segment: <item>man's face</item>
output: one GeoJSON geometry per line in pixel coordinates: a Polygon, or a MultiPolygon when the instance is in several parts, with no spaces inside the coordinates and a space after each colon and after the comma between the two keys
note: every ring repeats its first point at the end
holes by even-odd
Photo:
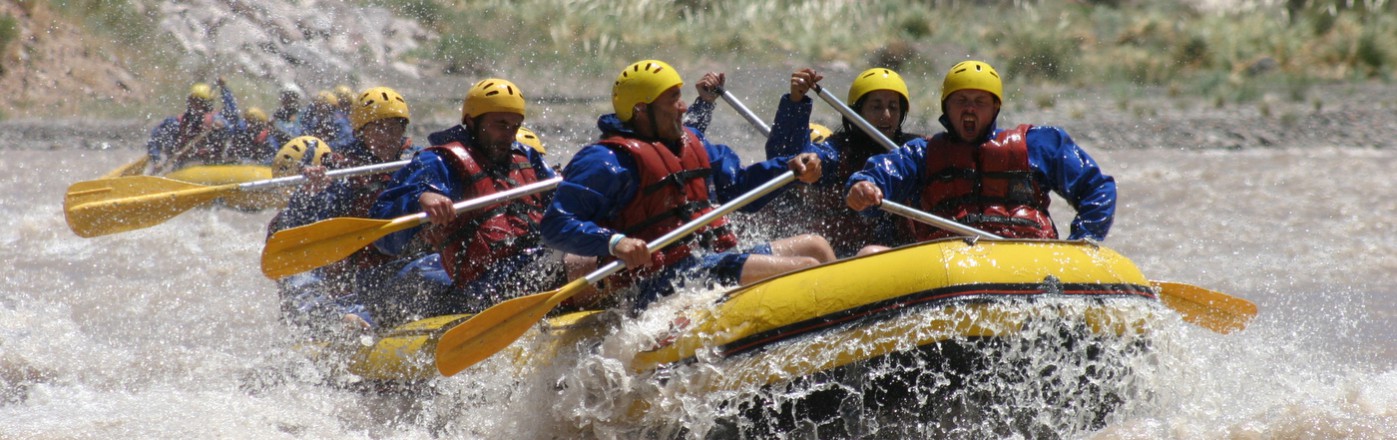
{"type": "Polygon", "coordinates": [[[284,108],[298,108],[300,105],[300,100],[299,95],[293,93],[282,93],[280,96],[280,105],[284,108]]]}
{"type": "Polygon", "coordinates": [[[187,100],[187,104],[189,111],[195,114],[200,114],[200,115],[211,112],[213,109],[213,105],[211,101],[191,97],[187,100]]]}
{"type": "Polygon", "coordinates": [[[409,121],[404,118],[389,118],[374,121],[364,125],[358,134],[373,155],[380,160],[387,161],[395,159],[400,155],[403,144],[402,139],[409,121]]]}
{"type": "Polygon", "coordinates": [[[637,123],[635,128],[639,134],[652,136],[666,141],[677,142],[681,140],[684,134],[682,123],[683,116],[687,111],[687,105],[683,100],[680,86],[674,86],[663,93],[653,102],[648,105],[649,111],[637,111],[633,121],[637,123]],[[656,132],[652,133],[645,133],[652,128],[656,132]],[[651,124],[650,116],[653,116],[653,127],[651,124]]]}
{"type": "Polygon", "coordinates": [[[467,124],[472,133],[474,145],[477,149],[487,156],[487,159],[493,162],[501,162],[508,159],[518,130],[521,126],[524,117],[520,114],[501,112],[484,113],[480,117],[467,120],[467,124]]]}
{"type": "Polygon", "coordinates": [[[866,94],[863,100],[863,104],[860,110],[860,115],[877,129],[890,139],[894,137],[902,119],[903,111],[900,94],[890,90],[876,90],[866,94]]]}
{"type": "Polygon", "coordinates": [[[972,141],[980,138],[987,134],[990,125],[999,112],[1000,104],[993,94],[985,91],[968,89],[954,92],[945,101],[945,112],[958,136],[962,139],[972,141]]]}

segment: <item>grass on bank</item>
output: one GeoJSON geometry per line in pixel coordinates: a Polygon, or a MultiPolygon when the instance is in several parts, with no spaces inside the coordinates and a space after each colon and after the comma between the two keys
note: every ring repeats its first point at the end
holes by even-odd
{"type": "Polygon", "coordinates": [[[435,59],[458,71],[489,67],[503,56],[508,62],[541,64],[552,67],[581,64],[580,69],[604,73],[642,56],[683,57],[754,63],[795,62],[845,62],[854,66],[885,65],[917,73],[940,73],[955,61],[975,56],[995,62],[1013,79],[1076,83],[1117,81],[1153,85],[1220,72],[1254,75],[1271,72],[1310,77],[1316,80],[1390,79],[1397,55],[1397,7],[1390,1],[1294,0],[1249,10],[1202,12],[1180,1],[1068,0],[993,2],[902,0],[667,0],[602,1],[598,0],[499,0],[436,2],[425,0],[371,0],[429,24],[444,36],[424,57],[435,59]]]}
{"type": "MultiPolygon", "coordinates": [[[[415,18],[441,37],[410,57],[467,78],[520,69],[558,77],[610,77],[618,67],[642,58],[660,58],[682,65],[706,63],[734,66],[846,65],[855,70],[873,66],[891,67],[902,73],[916,90],[938,90],[940,76],[952,63],[969,58],[985,59],[998,67],[1013,88],[1025,85],[1134,90],[1153,87],[1228,103],[1253,101],[1263,94],[1281,90],[1293,100],[1308,100],[1306,89],[1314,83],[1361,80],[1391,80],[1397,57],[1397,3],[1390,0],[1286,0],[1263,6],[1225,11],[1202,11],[1183,1],[1113,0],[1026,0],[987,2],[947,0],[359,0],[363,5],[384,7],[401,16],[415,18]]],[[[159,0],[18,0],[22,4],[46,3],[86,27],[90,32],[116,42],[133,70],[161,85],[154,89],[180,95],[189,75],[178,67],[177,48],[159,47],[157,15],[159,0]]],[[[1051,106],[1051,98],[1025,96],[1017,98],[1051,106]]]]}

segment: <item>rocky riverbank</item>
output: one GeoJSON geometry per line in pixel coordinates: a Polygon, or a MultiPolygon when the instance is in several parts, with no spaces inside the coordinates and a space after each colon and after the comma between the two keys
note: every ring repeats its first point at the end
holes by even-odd
{"type": "MultiPolygon", "coordinates": [[[[1397,94],[1388,85],[1374,84],[1317,86],[1309,92],[1314,97],[1304,101],[1269,98],[1247,103],[1218,105],[1198,97],[1146,93],[1126,104],[1090,93],[1059,93],[1051,107],[1033,107],[1032,103],[1006,109],[1001,123],[1031,123],[1063,126],[1081,144],[1093,149],[1171,148],[1182,149],[1301,148],[1314,147],[1375,148],[1397,148],[1397,94]]],[[[140,149],[155,121],[143,119],[32,119],[0,120],[0,149],[95,149],[118,148],[140,149]]],[[[599,97],[574,103],[534,103],[535,114],[529,124],[539,128],[550,148],[567,155],[592,135],[599,97]]],[[[413,131],[419,139],[454,122],[451,115],[439,115],[414,122],[413,131]]],[[[714,126],[717,133],[744,129],[742,119],[720,107],[714,126]]],[[[833,112],[818,104],[815,120],[826,124],[837,122],[833,112]]],[[[924,132],[940,131],[933,121],[909,122],[909,129],[924,132]]],[[[735,139],[719,134],[717,140],[737,143],[735,139]]],[[[761,103],[775,100],[777,90],[761,103]]]]}
{"type": "MultiPolygon", "coordinates": [[[[227,0],[133,2],[138,12],[151,16],[168,40],[188,78],[234,75],[247,87],[237,90],[241,106],[272,104],[267,97],[283,84],[296,83],[309,92],[343,83],[359,86],[386,84],[400,89],[413,105],[414,120],[410,130],[417,139],[457,121],[460,97],[479,74],[447,74],[438,61],[415,58],[409,52],[434,43],[438,36],[411,19],[395,16],[385,9],[318,0],[254,2],[227,0]]],[[[1061,125],[1080,143],[1094,149],[1155,148],[1210,149],[1314,147],[1397,148],[1397,89],[1379,81],[1341,84],[1325,83],[1266,90],[1251,78],[1241,78],[1218,91],[1147,89],[1113,86],[1092,90],[1011,85],[1002,124],[1027,123],[1061,125]]],[[[155,91],[159,79],[139,78],[101,42],[68,25],[43,2],[0,2],[0,13],[18,18],[17,40],[5,53],[0,77],[0,149],[107,148],[140,149],[155,122],[182,107],[181,94],[155,91]],[[86,115],[54,120],[54,114],[86,115]]],[[[511,78],[531,97],[529,126],[542,134],[551,148],[565,155],[593,136],[595,116],[607,109],[610,76],[578,77],[515,67],[487,74],[511,78]]],[[[686,60],[676,59],[677,66],[693,79],[706,70],[728,70],[730,88],[759,114],[769,118],[789,72],[797,66],[795,60],[782,65],[682,65],[686,60]]],[[[906,128],[925,133],[939,131],[931,98],[917,95],[906,128]]],[[[841,91],[859,69],[836,62],[813,66],[825,73],[827,86],[841,91]]],[[[721,109],[715,121],[716,134],[746,129],[743,121],[721,109]]],[[[819,103],[813,120],[830,125],[838,123],[837,114],[819,103]]],[[[719,136],[717,140],[741,144],[751,143],[745,132],[740,136],[719,136]]],[[[915,95],[935,82],[921,77],[915,95]]]]}

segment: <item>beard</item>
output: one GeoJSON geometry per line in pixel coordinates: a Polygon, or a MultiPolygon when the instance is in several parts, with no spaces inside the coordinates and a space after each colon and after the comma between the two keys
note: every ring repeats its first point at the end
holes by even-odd
{"type": "Polygon", "coordinates": [[[510,157],[510,153],[513,147],[513,139],[490,139],[483,133],[476,133],[475,138],[481,141],[478,147],[481,152],[486,155],[485,159],[490,162],[497,163],[503,163],[508,161],[510,157]]]}

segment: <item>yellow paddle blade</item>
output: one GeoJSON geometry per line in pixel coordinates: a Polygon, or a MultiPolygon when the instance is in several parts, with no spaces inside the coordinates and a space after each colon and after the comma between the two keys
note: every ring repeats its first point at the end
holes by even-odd
{"type": "Polygon", "coordinates": [[[65,217],[70,228],[80,237],[92,237],[148,227],[161,223],[187,210],[215,199],[227,192],[238,189],[236,184],[208,186],[151,176],[130,176],[79,182],[70,186],[64,200],[65,217]]]}
{"type": "Polygon", "coordinates": [[[574,294],[586,288],[588,284],[585,277],[573,281],[558,290],[511,299],[491,307],[447,331],[436,344],[436,367],[443,376],[451,376],[495,354],[511,344],[547,315],[553,308],[574,294]]]}
{"type": "Polygon", "coordinates": [[[1233,331],[1244,329],[1249,321],[1259,312],[1255,304],[1245,299],[1183,283],[1151,281],[1152,285],[1160,290],[1160,299],[1167,306],[1177,311],[1185,321],[1214,331],[1221,334],[1227,334],[1233,331]]]}
{"type": "Polygon", "coordinates": [[[367,380],[386,381],[406,381],[427,380],[437,377],[437,372],[434,366],[434,354],[436,342],[445,331],[468,319],[472,315],[464,314],[456,314],[430,317],[407,323],[376,335],[373,345],[357,347],[349,362],[348,372],[367,380]]]}
{"type": "Polygon", "coordinates": [[[341,260],[386,235],[415,225],[411,223],[352,217],[338,217],[276,232],[268,241],[262,253],[261,264],[264,275],[272,279],[278,279],[327,265],[341,260]]]}

